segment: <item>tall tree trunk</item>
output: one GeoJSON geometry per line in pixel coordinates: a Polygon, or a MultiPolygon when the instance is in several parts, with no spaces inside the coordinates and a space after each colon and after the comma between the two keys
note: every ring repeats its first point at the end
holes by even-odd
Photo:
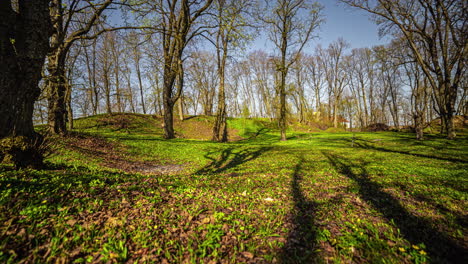
{"type": "Polygon", "coordinates": [[[175,138],[175,134],[173,126],[173,105],[170,101],[166,100],[164,100],[164,113],[163,118],[164,124],[163,122],[164,134],[164,138],[167,139],[171,139],[175,138]]]}
{"type": "Polygon", "coordinates": [[[73,111],[71,102],[72,100],[72,85],[69,80],[69,83],[67,84],[66,97],[66,110],[67,112],[68,130],[72,130],[74,126],[73,119],[73,111]]]}
{"type": "Polygon", "coordinates": [[[120,113],[124,112],[122,105],[121,93],[120,84],[120,80],[119,76],[120,70],[118,59],[116,59],[116,64],[114,68],[115,82],[116,95],[117,103],[117,108],[120,113]]]}
{"type": "MultiPolygon", "coordinates": [[[[146,109],[145,104],[143,87],[141,74],[140,65],[140,59],[138,54],[136,54],[135,57],[136,58],[135,61],[137,76],[138,77],[140,94],[142,109],[144,114],[146,114],[146,109]]],[[[138,52],[140,51],[135,51],[135,53],[138,52]]]]}
{"type": "Polygon", "coordinates": [[[67,84],[64,68],[65,59],[63,54],[59,51],[56,53],[48,55],[48,70],[49,74],[47,82],[48,102],[48,118],[49,132],[60,135],[65,135],[67,131],[66,123],[67,119],[66,96],[67,84]]]}
{"type": "Polygon", "coordinates": [[[43,66],[49,45],[50,20],[49,11],[49,0],[20,1],[18,13],[12,9],[12,1],[2,0],[0,4],[0,73],[0,125],[0,161],[5,158],[13,162],[16,167],[38,167],[42,165],[43,158],[37,146],[42,142],[42,137],[34,131],[32,119],[33,115],[34,104],[40,93],[39,83],[43,66]]]}
{"type": "MultiPolygon", "coordinates": [[[[179,117],[180,121],[183,121],[184,119],[183,98],[182,94],[177,101],[178,103],[179,117]]],[[[184,79],[183,72],[181,72],[179,73],[178,82],[178,90],[180,90],[182,91],[184,83],[184,79]]]]}
{"type": "Polygon", "coordinates": [[[213,127],[212,140],[220,142],[225,142],[228,140],[227,136],[226,109],[225,86],[225,74],[226,62],[228,53],[228,41],[225,30],[220,26],[220,28],[217,37],[217,61],[219,81],[217,112],[215,122],[213,127]]]}
{"type": "Polygon", "coordinates": [[[413,115],[415,127],[416,139],[419,140],[423,140],[423,135],[424,117],[424,112],[422,111],[418,111],[413,115]]]}
{"type": "Polygon", "coordinates": [[[183,97],[181,96],[178,101],[178,108],[179,116],[179,120],[182,121],[184,120],[184,108],[183,97]]]}
{"type": "Polygon", "coordinates": [[[225,89],[225,71],[224,73],[225,66],[225,62],[226,58],[223,56],[222,62],[220,62],[219,77],[220,79],[218,95],[218,105],[215,123],[213,127],[212,141],[225,142],[228,140],[227,135],[226,112],[225,89]]]}
{"type": "Polygon", "coordinates": [[[286,123],[286,91],[285,91],[287,72],[284,66],[280,73],[281,74],[280,85],[280,101],[279,122],[279,126],[281,135],[281,139],[282,141],[286,141],[287,140],[286,135],[287,124],[286,123]]]}
{"type": "Polygon", "coordinates": [[[104,88],[105,92],[106,108],[107,114],[112,114],[111,99],[111,95],[110,78],[109,73],[107,69],[104,69],[103,74],[104,88]]]}
{"type": "Polygon", "coordinates": [[[338,100],[340,100],[336,97],[335,99],[334,108],[333,118],[334,122],[334,128],[337,128],[338,126],[338,100]]]}
{"type": "MultiPolygon", "coordinates": [[[[163,127],[164,125],[164,139],[171,139],[175,138],[175,132],[173,126],[173,110],[174,104],[180,95],[178,96],[173,96],[173,89],[176,77],[178,74],[173,72],[173,69],[169,69],[168,67],[165,67],[164,75],[163,100],[164,111],[163,116],[164,122],[163,127]]],[[[181,68],[181,60],[180,62],[179,69],[181,68]]]]}
{"type": "Polygon", "coordinates": [[[448,112],[446,116],[446,126],[447,138],[450,139],[454,139],[456,136],[454,123],[453,112],[448,112]]]}
{"type": "Polygon", "coordinates": [[[361,123],[361,127],[366,127],[368,124],[369,120],[369,116],[367,102],[367,98],[366,94],[365,87],[364,83],[361,83],[362,99],[362,103],[364,114],[364,119],[362,125],[361,123]]]}

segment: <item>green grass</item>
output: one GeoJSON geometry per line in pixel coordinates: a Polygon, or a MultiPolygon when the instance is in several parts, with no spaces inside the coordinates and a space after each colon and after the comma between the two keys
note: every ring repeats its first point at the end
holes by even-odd
{"type": "Polygon", "coordinates": [[[468,141],[465,135],[451,141],[432,134],[427,141],[415,141],[412,134],[398,133],[288,133],[288,141],[280,143],[278,133],[264,120],[229,120],[246,140],[222,144],[206,141],[182,139],[162,140],[160,126],[143,117],[137,116],[123,128],[103,123],[96,117],[76,121],[77,131],[87,137],[96,136],[118,145],[119,157],[104,155],[99,148],[95,151],[72,148],[66,143],[57,146],[58,153],[48,159],[49,169],[39,171],[13,171],[7,166],[0,167],[0,263],[28,262],[39,263],[60,261],[74,263],[104,262],[153,263],[389,263],[463,263],[466,259],[468,167],[468,141]],[[122,172],[117,166],[102,166],[123,160],[157,166],[179,165],[184,169],[175,172],[147,174],[122,172]]]}

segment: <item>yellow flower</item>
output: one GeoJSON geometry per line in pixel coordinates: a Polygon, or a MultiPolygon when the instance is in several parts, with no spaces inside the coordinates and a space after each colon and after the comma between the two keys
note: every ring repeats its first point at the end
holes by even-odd
{"type": "Polygon", "coordinates": [[[418,250],[420,248],[416,245],[412,245],[412,247],[416,250],[418,250]]]}
{"type": "Polygon", "coordinates": [[[422,255],[426,255],[427,253],[423,250],[422,250],[418,252],[422,255]]]}
{"type": "Polygon", "coordinates": [[[398,249],[402,252],[405,252],[405,249],[401,247],[398,249]]]}

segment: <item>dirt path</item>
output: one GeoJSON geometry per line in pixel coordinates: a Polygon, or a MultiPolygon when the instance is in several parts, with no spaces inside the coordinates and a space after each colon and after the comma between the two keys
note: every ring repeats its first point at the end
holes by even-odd
{"type": "Polygon", "coordinates": [[[66,138],[66,144],[68,147],[85,155],[91,159],[100,160],[100,165],[113,169],[117,169],[127,173],[140,173],[146,175],[164,175],[180,173],[185,170],[185,166],[177,164],[160,164],[156,161],[143,161],[139,160],[128,153],[128,147],[116,142],[111,142],[106,139],[82,134],[72,134],[66,138]]]}

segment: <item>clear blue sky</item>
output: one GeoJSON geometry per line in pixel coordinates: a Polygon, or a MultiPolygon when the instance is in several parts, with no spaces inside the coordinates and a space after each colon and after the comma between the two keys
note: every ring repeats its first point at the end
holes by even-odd
{"type": "MultiPolygon", "coordinates": [[[[338,4],[338,0],[318,0],[324,7],[323,13],[326,21],[321,27],[319,33],[318,31],[319,38],[312,41],[305,50],[306,53],[312,53],[316,45],[320,43],[323,47],[327,47],[332,42],[340,37],[341,37],[351,44],[351,48],[370,47],[376,45],[384,44],[388,42],[385,38],[380,39],[378,35],[378,28],[373,21],[370,20],[369,14],[364,11],[351,8],[342,4],[338,4]]],[[[249,48],[249,50],[264,49],[270,50],[271,44],[266,36],[260,36],[249,48]]]]}

